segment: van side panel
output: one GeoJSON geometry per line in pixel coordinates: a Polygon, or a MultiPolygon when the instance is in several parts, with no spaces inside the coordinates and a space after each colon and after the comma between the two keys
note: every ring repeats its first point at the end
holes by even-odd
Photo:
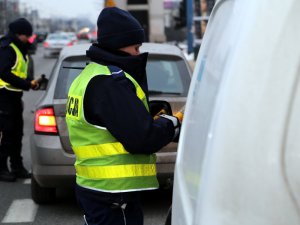
{"type": "Polygon", "coordinates": [[[300,165],[300,119],[299,73],[300,63],[300,0],[277,0],[269,1],[253,0],[249,1],[237,0],[222,0],[217,2],[210,19],[194,72],[187,103],[185,116],[180,139],[175,171],[175,179],[173,195],[173,205],[172,224],[201,225],[300,225],[300,181],[299,177],[300,165]]]}
{"type": "Polygon", "coordinates": [[[290,107],[290,113],[287,127],[285,140],[284,145],[285,151],[283,156],[283,162],[285,170],[285,177],[286,181],[289,185],[290,188],[291,200],[293,200],[295,205],[298,209],[298,213],[300,210],[300,178],[299,174],[300,168],[300,143],[299,139],[300,129],[300,121],[299,117],[300,113],[300,61],[298,64],[298,79],[295,83],[294,93],[295,97],[293,98],[293,102],[291,102],[290,107]]]}

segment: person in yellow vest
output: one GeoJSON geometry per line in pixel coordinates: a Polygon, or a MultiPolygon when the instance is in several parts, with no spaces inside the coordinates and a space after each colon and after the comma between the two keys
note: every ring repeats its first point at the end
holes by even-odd
{"type": "Polygon", "coordinates": [[[86,54],[91,61],[72,83],[69,90],[66,111],[66,120],[71,144],[76,157],[75,167],[76,171],[76,194],[78,202],[84,213],[85,224],[92,225],[143,225],[143,213],[139,195],[141,191],[157,189],[159,185],[156,176],[156,157],[154,153],[172,141],[178,136],[180,123],[176,117],[167,115],[160,115],[155,121],[149,112],[147,79],[146,74],[147,53],[140,54],[139,49],[145,39],[144,31],[139,22],[128,12],[115,7],[109,7],[102,10],[97,21],[98,32],[97,37],[97,42],[91,45],[86,54]]]}
{"type": "Polygon", "coordinates": [[[0,39],[0,181],[14,181],[18,178],[26,178],[31,177],[29,173],[24,167],[21,154],[23,131],[23,104],[22,100],[23,90],[36,89],[38,88],[38,81],[27,77],[28,63],[28,56],[27,52],[29,47],[28,39],[32,34],[33,30],[30,22],[23,18],[19,18],[9,24],[9,33],[0,39]],[[10,171],[8,165],[8,157],[10,160],[10,171]]]}

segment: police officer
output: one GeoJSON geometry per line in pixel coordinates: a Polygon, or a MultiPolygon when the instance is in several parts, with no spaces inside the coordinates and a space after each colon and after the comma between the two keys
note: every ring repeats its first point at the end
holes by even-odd
{"type": "Polygon", "coordinates": [[[156,158],[154,154],[178,136],[179,124],[177,117],[162,115],[154,120],[149,112],[148,99],[148,91],[146,73],[147,53],[140,54],[139,49],[145,39],[144,30],[136,19],[128,12],[115,7],[102,9],[97,21],[98,31],[97,42],[90,47],[86,55],[92,60],[73,82],[69,90],[66,119],[71,143],[76,156],[76,193],[78,201],[84,212],[86,225],[143,225],[143,213],[139,197],[141,191],[157,189],[158,185],[156,174],[156,158]]]}
{"type": "Polygon", "coordinates": [[[38,88],[38,81],[31,78],[27,78],[28,56],[27,51],[28,53],[29,44],[28,40],[33,31],[31,24],[24,18],[19,18],[9,24],[9,33],[0,39],[0,180],[5,181],[14,181],[18,178],[25,178],[30,177],[30,175],[23,165],[21,153],[23,132],[23,119],[22,115],[23,111],[23,105],[22,100],[23,90],[36,89],[38,88]],[[10,171],[8,167],[8,157],[10,160],[10,171]]]}

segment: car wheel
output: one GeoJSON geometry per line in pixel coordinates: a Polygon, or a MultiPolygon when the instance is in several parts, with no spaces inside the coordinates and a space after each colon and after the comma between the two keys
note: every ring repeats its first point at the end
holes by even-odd
{"type": "Polygon", "coordinates": [[[56,189],[54,188],[49,188],[41,187],[38,183],[34,178],[32,175],[31,182],[31,191],[32,199],[38,204],[42,204],[54,202],[56,193],[56,189]]]}

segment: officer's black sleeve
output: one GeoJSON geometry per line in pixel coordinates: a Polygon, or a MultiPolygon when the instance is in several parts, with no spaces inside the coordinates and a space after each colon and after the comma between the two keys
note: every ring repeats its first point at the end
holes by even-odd
{"type": "Polygon", "coordinates": [[[0,50],[0,78],[6,82],[17,88],[19,88],[23,90],[29,90],[31,86],[30,81],[31,80],[25,80],[18,77],[11,73],[11,69],[14,65],[16,61],[16,55],[12,48],[10,47],[2,47],[0,50]]]}
{"type": "Polygon", "coordinates": [[[84,111],[87,121],[93,124],[106,127],[118,141],[122,143],[127,151],[131,153],[142,154],[148,154],[156,152],[173,140],[174,133],[174,128],[172,122],[166,119],[162,118],[154,120],[148,112],[140,99],[135,95],[135,88],[131,82],[125,77],[116,78],[112,78],[112,76],[96,76],[89,82],[84,99],[84,111]]]}

